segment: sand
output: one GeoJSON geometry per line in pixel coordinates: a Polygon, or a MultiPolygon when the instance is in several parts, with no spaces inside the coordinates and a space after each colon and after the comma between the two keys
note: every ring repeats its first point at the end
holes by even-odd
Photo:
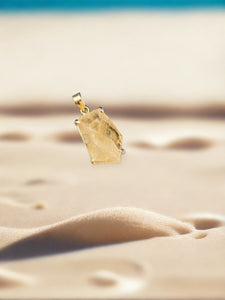
{"type": "Polygon", "coordinates": [[[225,213],[224,200],[224,161],[223,122],[218,120],[151,120],[147,121],[113,119],[125,137],[125,147],[127,151],[120,164],[91,166],[88,154],[74,128],[74,138],[71,131],[73,115],[57,117],[14,117],[6,116],[1,118],[1,135],[5,135],[1,142],[1,147],[0,252],[1,267],[0,282],[2,298],[29,298],[35,295],[39,297],[67,297],[78,298],[97,297],[104,298],[117,297],[179,298],[224,298],[224,244],[225,236],[224,217],[225,213]],[[196,129],[197,134],[193,143],[193,135],[187,135],[185,144],[180,142],[185,138],[179,134],[179,128],[188,129],[191,123],[196,129]],[[18,125],[16,132],[9,129],[15,121],[18,125]],[[7,139],[4,127],[9,130],[7,139]],[[155,146],[146,148],[147,143],[155,146]],[[137,132],[143,128],[142,135],[137,132]],[[63,132],[62,127],[63,122],[65,127],[63,132]]]}
{"type": "MultiPolygon", "coordinates": [[[[0,22],[7,29],[8,43],[4,43],[1,78],[0,109],[0,299],[63,298],[93,298],[198,299],[225,299],[225,209],[224,194],[225,108],[221,55],[221,31],[224,20],[222,12],[196,12],[173,15],[168,13],[145,14],[135,13],[91,14],[60,16],[1,16],[0,22]],[[92,109],[101,105],[123,135],[126,152],[120,164],[93,166],[73,122],[80,115],[71,99],[73,83],[88,96],[86,100],[92,109]],[[140,19],[148,30],[149,39],[142,53],[142,60],[131,62],[136,53],[141,55],[141,48],[132,42],[134,36],[143,44],[147,29],[141,34],[138,26],[140,19]],[[131,52],[118,75],[115,61],[122,64],[127,49],[131,47],[131,52]],[[17,46],[17,54],[21,60],[9,60],[13,45],[17,46]],[[169,46],[162,25],[168,27],[169,36],[174,41],[169,46]],[[28,85],[27,79],[29,67],[35,68],[34,76],[28,85]],[[18,70],[22,60],[24,65],[20,70],[20,76],[10,73],[13,65],[18,70]],[[166,79],[176,58],[178,60],[168,83],[166,79]],[[61,49],[55,47],[60,44],[55,38],[55,27],[61,40],[61,49]],[[115,53],[119,54],[105,66],[106,56],[110,57],[115,53]],[[155,55],[145,68],[145,58],[149,57],[149,52],[155,55]],[[100,37],[106,37],[110,32],[111,38],[103,39],[104,43],[99,47],[100,37]],[[164,59],[164,64],[156,64],[156,57],[164,59]],[[126,44],[122,38],[125,32],[129,32],[126,44]],[[181,66],[186,72],[181,76],[177,74],[181,66]],[[34,54],[31,46],[33,42],[38,44],[34,54]],[[116,31],[114,35],[115,26],[121,29],[121,35],[116,31]],[[193,60],[186,60],[191,50],[193,60]],[[77,67],[80,76],[73,75],[77,67]],[[95,74],[101,58],[99,73],[95,74]],[[130,73],[132,68],[136,70],[135,76],[130,73]],[[162,50],[165,46],[169,49],[165,54],[162,50]],[[57,71],[61,60],[61,73],[57,71]],[[15,24],[20,30],[15,34],[15,24]],[[127,74],[129,80],[122,84],[127,74]],[[111,76],[105,74],[111,69],[111,76]],[[156,76],[149,76],[151,70],[156,76]],[[50,35],[52,40],[47,42],[50,35]]],[[[6,37],[4,31],[0,29],[1,36],[6,37]]]]}

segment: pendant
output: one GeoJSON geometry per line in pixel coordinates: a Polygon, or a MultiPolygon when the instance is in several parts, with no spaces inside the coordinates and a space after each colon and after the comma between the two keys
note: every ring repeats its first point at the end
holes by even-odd
{"type": "Polygon", "coordinates": [[[121,160],[121,154],[125,154],[125,150],[122,147],[122,135],[118,130],[113,123],[105,113],[102,107],[100,107],[90,112],[89,107],[85,105],[79,92],[72,97],[75,103],[80,109],[81,114],[80,118],[75,120],[75,124],[88,151],[91,159],[91,163],[94,164],[119,163],[121,160]]]}

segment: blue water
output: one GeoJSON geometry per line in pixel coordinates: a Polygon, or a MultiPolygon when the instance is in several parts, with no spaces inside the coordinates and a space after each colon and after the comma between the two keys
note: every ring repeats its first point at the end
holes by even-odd
{"type": "Polygon", "coordinates": [[[107,9],[122,9],[126,8],[131,9],[146,9],[150,8],[155,9],[164,9],[203,8],[225,8],[225,0],[0,0],[0,11],[10,11],[43,10],[62,10],[66,11],[75,10],[84,10],[107,9]]]}

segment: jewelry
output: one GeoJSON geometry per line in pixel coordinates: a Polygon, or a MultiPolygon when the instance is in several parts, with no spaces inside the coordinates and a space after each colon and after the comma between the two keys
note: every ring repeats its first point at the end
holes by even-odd
{"type": "Polygon", "coordinates": [[[122,147],[122,135],[115,126],[105,113],[102,107],[100,107],[90,112],[89,107],[85,105],[83,101],[80,93],[78,93],[72,96],[75,103],[80,109],[81,114],[80,118],[75,120],[75,124],[88,151],[92,162],[94,164],[115,163],[119,163],[121,159],[121,154],[125,154],[125,150],[122,147]]]}

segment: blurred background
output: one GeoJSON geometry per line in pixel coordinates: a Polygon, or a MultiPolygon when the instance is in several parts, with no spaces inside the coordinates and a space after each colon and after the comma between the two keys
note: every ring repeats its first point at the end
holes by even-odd
{"type": "MultiPolygon", "coordinates": [[[[91,108],[102,106],[114,117],[141,120],[146,119],[151,120],[163,118],[210,118],[223,119],[225,115],[225,104],[224,13],[224,4],[222,0],[198,0],[187,1],[183,0],[121,1],[80,1],[70,0],[62,1],[0,0],[0,57],[1,61],[0,76],[0,113],[9,116],[19,116],[69,115],[71,119],[77,111],[72,102],[71,95],[80,91],[85,101],[91,108]]],[[[172,131],[173,137],[199,135],[214,138],[221,138],[220,130],[196,128],[192,122],[184,128],[174,125],[172,131]]],[[[13,131],[33,131],[39,132],[42,128],[47,132],[46,126],[33,127],[24,124],[28,119],[15,123],[13,117],[8,126],[4,122],[1,128],[3,134],[13,134],[13,131]]],[[[143,140],[152,143],[161,143],[168,138],[168,134],[156,134],[147,130],[143,140]]],[[[71,130],[71,123],[64,123],[61,130],[71,130]]],[[[125,130],[126,136],[134,134],[134,130],[125,130]]],[[[48,121],[48,125],[54,132],[55,124],[48,121]]],[[[72,140],[73,132],[68,137],[68,141],[72,140]]],[[[167,124],[163,130],[168,131],[167,124]]],[[[133,141],[138,138],[133,135],[133,141]]]]}
{"type": "Polygon", "coordinates": [[[26,103],[34,102],[63,103],[69,105],[70,97],[73,92],[80,91],[88,103],[98,103],[105,106],[109,101],[111,105],[156,103],[182,105],[191,105],[219,103],[223,102],[225,93],[224,76],[224,13],[222,0],[198,0],[187,1],[183,0],[123,1],[76,1],[70,0],[62,1],[0,0],[0,39],[1,59],[0,80],[1,84],[0,103],[9,105],[15,102],[26,103]]]}

